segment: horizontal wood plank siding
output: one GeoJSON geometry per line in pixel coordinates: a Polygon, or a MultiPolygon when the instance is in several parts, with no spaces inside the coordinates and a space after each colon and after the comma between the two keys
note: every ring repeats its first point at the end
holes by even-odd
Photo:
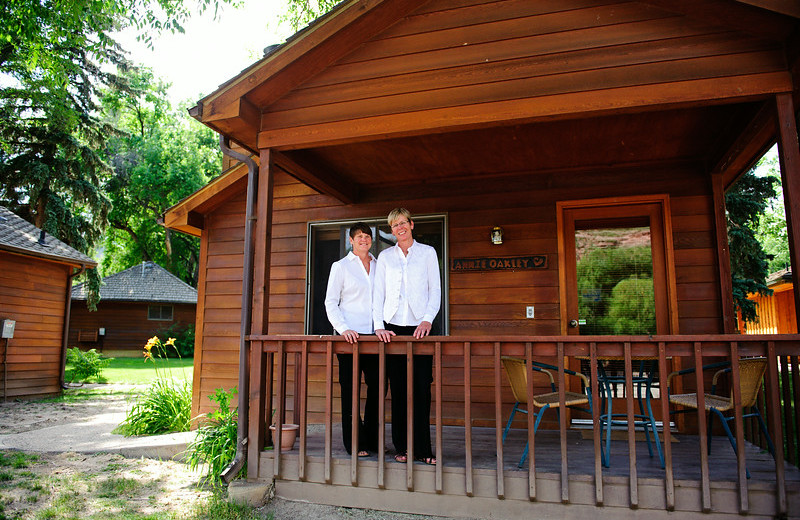
{"type": "Polygon", "coordinates": [[[779,72],[787,67],[782,51],[773,44],[638,3],[576,0],[564,2],[529,2],[512,0],[459,6],[435,1],[391,27],[318,75],[264,109],[261,127],[263,131],[454,107],[474,106],[484,103],[706,79],[741,77],[779,72]]]}
{"type": "Polygon", "coordinates": [[[71,305],[69,347],[76,346],[85,349],[94,348],[110,355],[141,356],[144,346],[148,339],[156,335],[162,336],[162,340],[167,340],[165,329],[170,327],[183,328],[195,324],[195,304],[173,304],[173,319],[169,321],[148,320],[148,308],[150,304],[146,302],[130,302],[102,301],[97,304],[97,311],[89,312],[85,301],[73,301],[71,305]],[[96,331],[101,328],[105,328],[105,336],[97,336],[97,341],[78,341],[78,330],[96,331]]]}
{"type": "MultiPolygon", "coordinates": [[[[449,273],[450,333],[456,335],[558,335],[560,331],[556,200],[607,197],[645,193],[666,193],[670,195],[678,298],[679,333],[721,333],[721,323],[709,185],[700,173],[687,167],[652,171],[619,172],[615,175],[574,174],[540,174],[523,189],[507,191],[507,184],[493,186],[478,182],[483,189],[448,196],[432,196],[421,190],[408,200],[378,201],[349,206],[305,188],[289,176],[279,172],[275,178],[269,334],[303,334],[304,325],[307,224],[311,221],[384,217],[392,207],[402,204],[418,214],[447,212],[450,258],[476,256],[547,255],[548,269],[526,271],[449,273]],[[500,247],[489,244],[489,231],[495,224],[504,228],[504,244],[500,247]],[[536,306],[536,319],[525,319],[525,305],[536,306]],[[538,184],[552,189],[536,190],[538,184]]],[[[244,196],[240,193],[207,217],[209,242],[206,274],[203,340],[203,365],[200,379],[195,381],[201,396],[200,412],[208,411],[211,403],[206,397],[218,386],[231,387],[236,385],[241,287],[241,263],[234,260],[243,248],[242,234],[235,229],[244,225],[244,196]]],[[[475,358],[472,381],[479,386],[485,383],[487,393],[473,392],[475,424],[491,425],[494,417],[491,390],[493,375],[491,367],[475,358]]],[[[455,425],[463,414],[463,404],[452,397],[459,395],[463,371],[453,359],[453,366],[444,366],[444,418],[455,425]]],[[[324,407],[324,356],[309,357],[309,401],[310,421],[322,420],[324,407]]],[[[293,356],[289,356],[289,389],[294,388],[293,356]]],[[[512,399],[504,377],[503,396],[512,399]]]]}
{"type": "Polygon", "coordinates": [[[34,258],[0,252],[0,319],[16,320],[14,338],[8,340],[0,339],[0,363],[5,355],[7,367],[0,366],[0,396],[7,389],[7,398],[60,394],[61,389],[59,384],[62,340],[66,299],[67,276],[72,270],[67,265],[44,261],[34,258]],[[8,371],[4,382],[4,369],[8,371]]]}

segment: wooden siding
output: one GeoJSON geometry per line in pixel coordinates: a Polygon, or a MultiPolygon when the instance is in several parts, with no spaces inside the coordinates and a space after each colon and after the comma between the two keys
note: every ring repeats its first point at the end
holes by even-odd
{"type": "Polygon", "coordinates": [[[66,300],[67,278],[72,269],[66,265],[0,252],[0,319],[11,319],[16,321],[14,337],[8,341],[0,338],[0,362],[4,353],[7,361],[7,381],[3,381],[3,370],[0,368],[0,394],[5,386],[8,392],[6,397],[17,397],[47,395],[60,393],[60,364],[66,300]]]}
{"type": "MultiPolygon", "coordinates": [[[[650,193],[670,194],[678,301],[679,334],[705,334],[722,332],[710,186],[698,172],[687,169],[674,169],[657,172],[620,172],[618,176],[582,174],[571,176],[541,175],[525,189],[493,194],[479,194],[426,198],[425,190],[413,194],[413,201],[383,201],[350,206],[318,193],[279,171],[275,176],[269,334],[303,334],[304,324],[307,225],[308,221],[381,217],[398,204],[407,205],[415,213],[448,213],[449,257],[539,254],[548,255],[549,269],[529,271],[449,273],[450,333],[475,336],[506,335],[556,335],[560,333],[557,246],[555,203],[559,198],[581,199],[650,193]],[[504,228],[504,244],[499,247],[489,244],[489,231],[495,224],[504,228]],[[536,305],[536,320],[525,319],[525,306],[536,305]],[[561,187],[549,190],[536,190],[536,185],[561,187]]],[[[205,293],[202,364],[200,377],[195,379],[198,412],[208,411],[211,402],[206,398],[218,387],[228,388],[237,385],[237,375],[245,194],[240,192],[207,217],[208,254],[205,285],[199,289],[205,293]]],[[[486,424],[493,416],[490,387],[494,378],[489,366],[474,366],[472,379],[480,386],[485,382],[486,392],[474,392],[474,424],[486,424]]],[[[324,396],[324,359],[311,359],[309,370],[309,406],[311,420],[319,420],[324,396]]],[[[448,386],[464,379],[460,367],[443,366],[446,421],[452,423],[461,418],[463,405],[448,386]]],[[[511,401],[510,390],[504,386],[504,395],[511,401]]],[[[294,377],[290,366],[289,382],[294,377]]]]}
{"type": "MultiPolygon", "coordinates": [[[[601,101],[627,98],[626,106],[644,105],[669,94],[669,101],[698,101],[702,90],[708,98],[753,94],[749,86],[767,93],[786,80],[786,62],[780,45],[707,22],[635,2],[614,2],[606,0],[455,2],[431,1],[272,104],[263,108],[259,147],[310,144],[316,139],[334,141],[333,131],[347,129],[348,136],[369,135],[375,128],[386,126],[398,135],[424,124],[433,124],[436,128],[492,121],[517,112],[517,118],[548,116],[578,111],[620,108],[619,104],[601,101]],[[632,95],[636,89],[647,89],[647,96],[632,95]],[[447,119],[451,108],[461,117],[447,119]],[[575,96],[591,93],[593,101],[575,96]],[[363,122],[355,128],[350,122],[358,118],[363,122]],[[423,122],[418,114],[429,111],[423,122]]],[[[254,91],[248,97],[257,107],[269,102],[269,92],[254,91]]]]}
{"type": "Polygon", "coordinates": [[[69,339],[68,346],[72,347],[77,346],[85,349],[94,348],[111,355],[140,357],[145,344],[149,338],[155,335],[164,335],[164,329],[172,326],[184,327],[195,324],[195,304],[155,304],[157,305],[173,305],[173,317],[172,321],[148,320],[148,302],[130,302],[102,301],[98,304],[96,312],[89,312],[85,301],[72,301],[71,308],[69,339]],[[100,328],[105,328],[105,336],[98,336],[97,341],[78,341],[79,330],[96,331],[100,328]]]}
{"type": "Polygon", "coordinates": [[[793,284],[789,283],[773,288],[774,292],[771,296],[751,295],[750,299],[754,300],[757,306],[758,322],[742,324],[740,318],[740,332],[748,334],[788,334],[797,333],[797,322],[794,297],[792,290],[793,284]]]}

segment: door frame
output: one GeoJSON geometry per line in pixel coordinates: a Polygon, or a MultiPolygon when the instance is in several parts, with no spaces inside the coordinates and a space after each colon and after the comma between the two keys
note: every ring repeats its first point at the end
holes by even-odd
{"type": "Polygon", "coordinates": [[[577,272],[575,258],[575,221],[582,221],[645,217],[649,218],[651,233],[651,246],[653,262],[658,334],[678,334],[679,328],[675,270],[669,195],[665,194],[607,198],[602,198],[556,202],[558,243],[560,324],[562,335],[578,334],[580,328],[567,326],[570,319],[578,319],[570,316],[569,300],[571,292],[577,293],[577,272]],[[663,279],[663,284],[656,281],[656,275],[663,279]]]}

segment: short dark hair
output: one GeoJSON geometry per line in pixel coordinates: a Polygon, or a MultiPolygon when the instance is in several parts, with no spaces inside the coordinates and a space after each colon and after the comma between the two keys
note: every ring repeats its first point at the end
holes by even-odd
{"type": "Polygon", "coordinates": [[[362,222],[358,222],[353,224],[349,231],[350,238],[354,238],[359,231],[363,232],[371,237],[372,235],[372,231],[370,227],[366,224],[362,222]]]}

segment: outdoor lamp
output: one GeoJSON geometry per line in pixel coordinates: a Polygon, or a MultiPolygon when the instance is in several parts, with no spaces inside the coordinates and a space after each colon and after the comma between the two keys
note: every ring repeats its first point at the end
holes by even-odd
{"type": "Polygon", "coordinates": [[[496,225],[492,230],[490,235],[492,244],[499,245],[503,243],[503,232],[501,228],[496,225]]]}

